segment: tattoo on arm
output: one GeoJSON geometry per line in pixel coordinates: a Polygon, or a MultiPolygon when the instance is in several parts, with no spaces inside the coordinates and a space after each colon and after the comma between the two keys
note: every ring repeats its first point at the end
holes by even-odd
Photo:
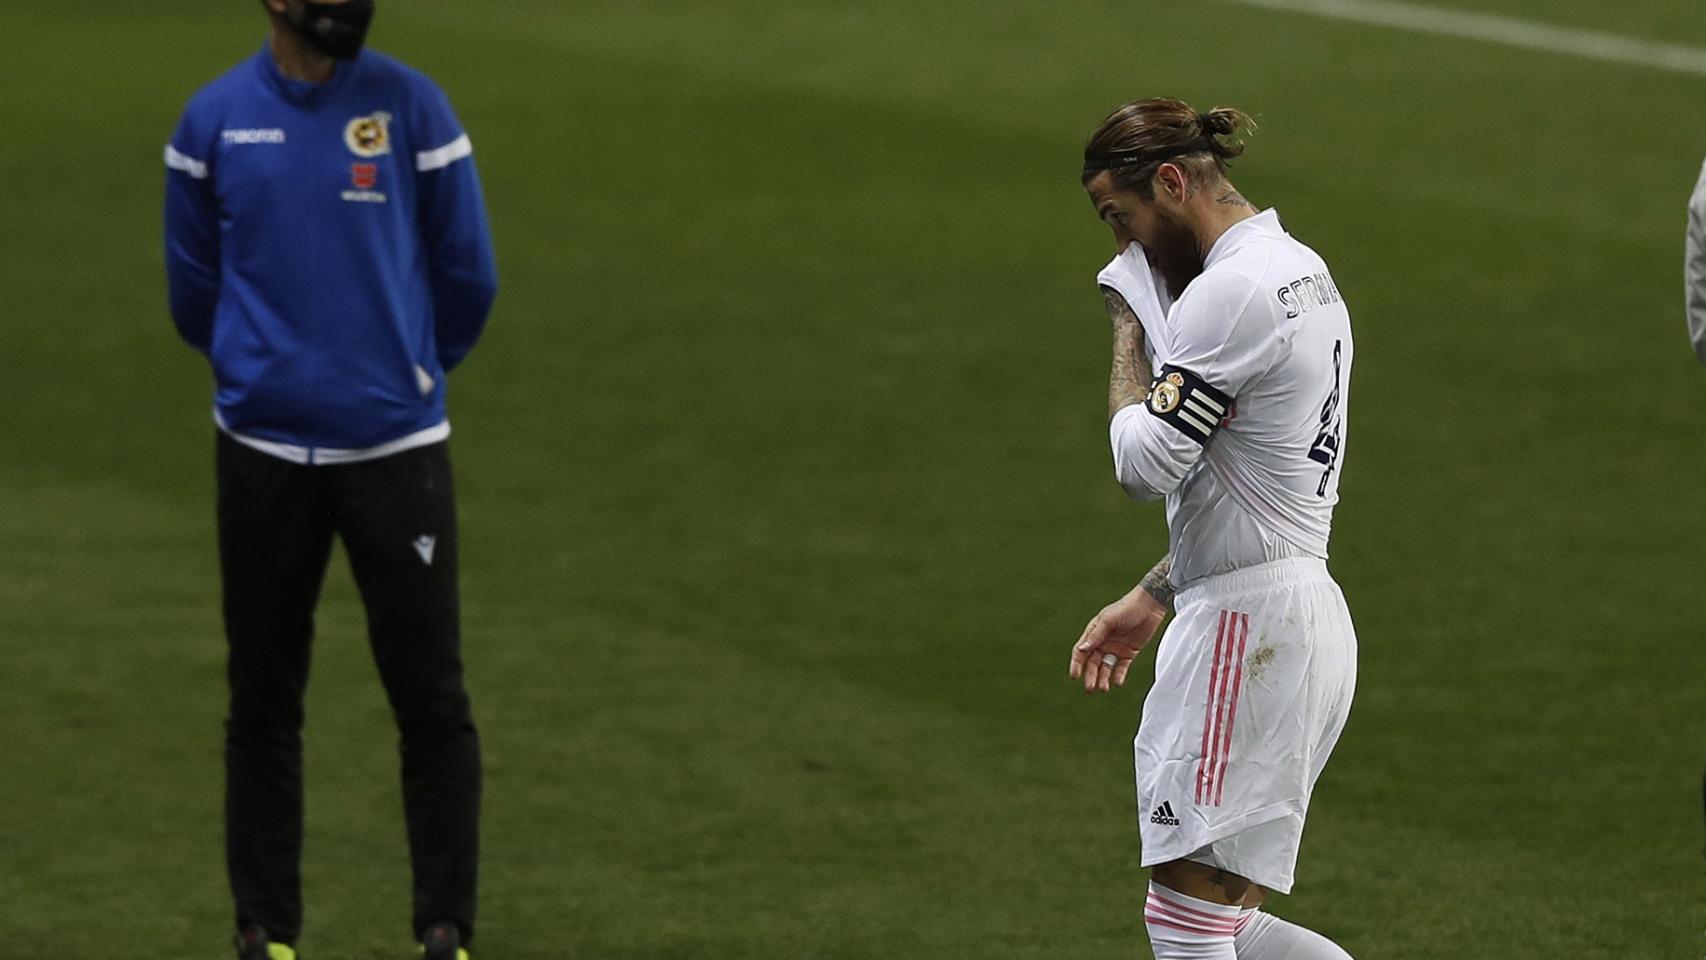
{"type": "Polygon", "coordinates": [[[1172,560],[1170,551],[1141,580],[1139,586],[1164,606],[1172,606],[1176,594],[1176,590],[1170,580],[1170,571],[1172,560]]]}
{"type": "Polygon", "coordinates": [[[1103,288],[1105,305],[1114,329],[1113,357],[1109,388],[1109,414],[1110,418],[1122,408],[1143,402],[1147,399],[1151,378],[1150,366],[1143,353],[1144,335],[1140,322],[1122,296],[1114,290],[1103,288]]]}

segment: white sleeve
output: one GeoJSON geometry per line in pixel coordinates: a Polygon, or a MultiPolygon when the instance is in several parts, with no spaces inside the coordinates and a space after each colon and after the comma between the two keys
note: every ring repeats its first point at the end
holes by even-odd
{"type": "Polygon", "coordinates": [[[1179,487],[1185,475],[1201,455],[1204,446],[1152,415],[1147,404],[1133,404],[1118,410],[1110,424],[1110,437],[1116,478],[1122,488],[1134,500],[1145,501],[1161,498],[1179,487]]]}
{"type": "Polygon", "coordinates": [[[1706,364],[1706,167],[1704,167],[1690,202],[1685,265],[1687,322],[1692,342],[1701,361],[1706,364]]]}
{"type": "Polygon", "coordinates": [[[1136,500],[1154,499],[1175,491],[1201,455],[1213,433],[1231,412],[1237,396],[1274,364],[1282,342],[1269,313],[1252,302],[1257,292],[1257,281],[1235,276],[1194,283],[1175,308],[1171,324],[1175,347],[1157,371],[1147,401],[1120,409],[1110,423],[1110,439],[1117,481],[1136,500]]]}

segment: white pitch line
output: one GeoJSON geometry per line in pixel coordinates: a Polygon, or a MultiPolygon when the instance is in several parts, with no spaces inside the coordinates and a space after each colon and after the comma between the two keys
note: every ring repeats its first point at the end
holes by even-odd
{"type": "Polygon", "coordinates": [[[1450,10],[1390,0],[1225,0],[1232,3],[1487,42],[1706,77],[1706,49],[1637,39],[1603,32],[1560,27],[1528,20],[1479,13],[1450,10]]]}

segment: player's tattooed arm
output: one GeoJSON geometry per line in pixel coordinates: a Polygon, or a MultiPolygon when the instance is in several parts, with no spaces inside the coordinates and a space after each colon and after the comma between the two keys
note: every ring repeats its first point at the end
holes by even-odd
{"type": "Polygon", "coordinates": [[[1170,572],[1172,557],[1170,551],[1143,577],[1138,586],[1163,606],[1171,607],[1177,592],[1170,579],[1170,572]]]}
{"type": "Polygon", "coordinates": [[[1150,366],[1143,353],[1144,335],[1142,325],[1122,295],[1110,288],[1103,288],[1105,305],[1113,327],[1113,357],[1109,388],[1109,415],[1111,419],[1123,407],[1143,403],[1147,398],[1152,377],[1150,366]]]}

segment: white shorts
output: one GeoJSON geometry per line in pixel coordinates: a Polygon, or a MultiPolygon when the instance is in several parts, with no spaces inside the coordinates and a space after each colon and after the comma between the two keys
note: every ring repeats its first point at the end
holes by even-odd
{"type": "Polygon", "coordinates": [[[1155,681],[1144,703],[1142,721],[1134,745],[1143,866],[1184,859],[1219,867],[1279,893],[1289,893],[1311,792],[1346,722],[1353,695],[1356,671],[1356,636],[1342,595],[1322,560],[1290,558],[1196,581],[1176,597],[1177,614],[1158,646],[1155,681]]]}

